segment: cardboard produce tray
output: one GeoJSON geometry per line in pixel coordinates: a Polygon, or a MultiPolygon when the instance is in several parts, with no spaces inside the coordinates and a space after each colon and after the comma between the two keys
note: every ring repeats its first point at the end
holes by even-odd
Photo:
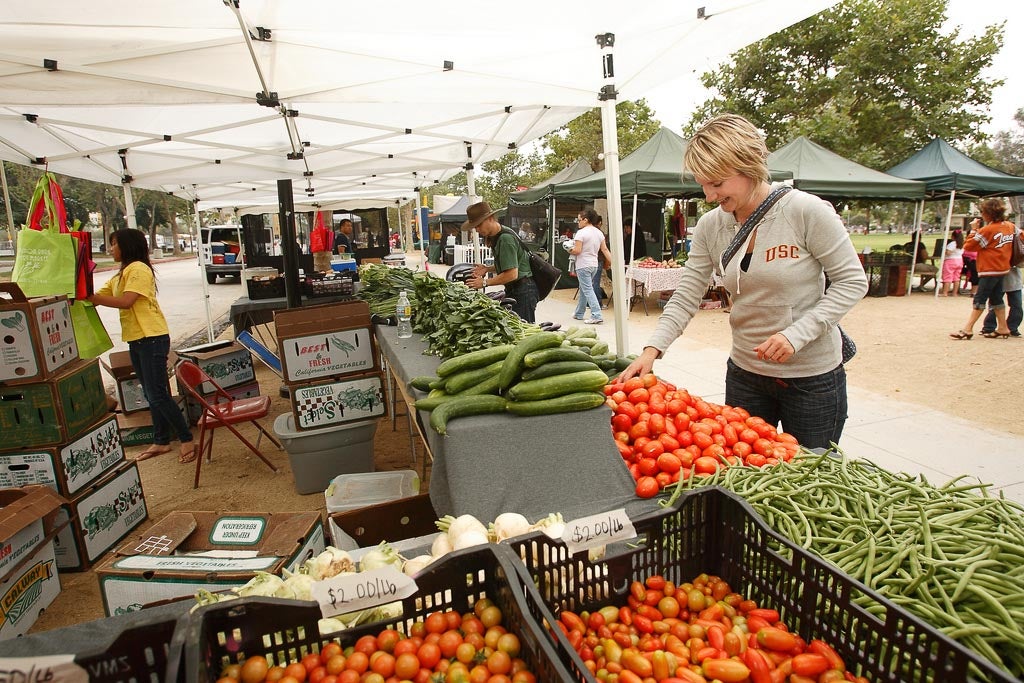
{"type": "Polygon", "coordinates": [[[334,641],[347,648],[361,637],[390,627],[407,634],[413,622],[433,612],[453,609],[463,613],[471,610],[477,599],[488,597],[502,610],[504,628],[519,635],[522,648],[521,654],[539,681],[561,681],[570,680],[549,639],[531,618],[526,606],[512,556],[496,547],[488,545],[459,551],[427,567],[414,578],[419,591],[402,601],[402,618],[363,625],[321,637],[317,625],[322,613],[317,603],[263,598],[246,598],[213,605],[198,610],[190,620],[181,622],[173,637],[166,680],[183,680],[192,683],[215,683],[224,665],[240,661],[244,656],[265,655],[272,665],[298,661],[306,654],[319,652],[323,644],[334,641]]]}
{"type": "MultiPolygon", "coordinates": [[[[952,640],[821,559],[800,548],[768,527],[744,499],[721,488],[709,487],[685,495],[671,508],[632,519],[639,538],[608,547],[605,559],[590,563],[585,552],[571,556],[564,544],[539,533],[512,540],[509,546],[521,557],[518,567],[529,609],[535,621],[552,623],[562,609],[578,612],[606,604],[625,605],[631,582],[657,573],[679,585],[703,573],[721,576],[737,592],[757,602],[760,607],[777,609],[789,629],[807,640],[818,638],[830,644],[843,657],[848,669],[876,683],[1016,681],[1012,676],[952,640]],[[874,614],[853,602],[859,595],[871,599],[874,614]]],[[[578,681],[594,681],[560,629],[553,629],[562,662],[578,681]]]]}

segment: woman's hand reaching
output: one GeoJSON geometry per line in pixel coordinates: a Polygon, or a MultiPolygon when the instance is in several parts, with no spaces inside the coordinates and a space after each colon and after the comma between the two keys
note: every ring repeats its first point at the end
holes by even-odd
{"type": "Polygon", "coordinates": [[[660,352],[654,347],[645,347],[643,351],[636,360],[632,361],[630,365],[619,375],[617,381],[624,382],[629,379],[652,372],[654,361],[660,356],[660,352]]]}

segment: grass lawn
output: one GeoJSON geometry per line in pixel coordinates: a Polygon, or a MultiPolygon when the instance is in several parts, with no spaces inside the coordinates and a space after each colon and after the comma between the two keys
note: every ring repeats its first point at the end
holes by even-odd
{"type": "MultiPolygon", "coordinates": [[[[883,251],[888,251],[892,246],[905,244],[913,239],[912,235],[897,233],[877,233],[868,235],[860,234],[851,234],[851,240],[858,253],[863,252],[865,247],[870,247],[872,252],[883,251]]],[[[929,246],[931,241],[926,235],[923,239],[926,245],[929,246]]]]}

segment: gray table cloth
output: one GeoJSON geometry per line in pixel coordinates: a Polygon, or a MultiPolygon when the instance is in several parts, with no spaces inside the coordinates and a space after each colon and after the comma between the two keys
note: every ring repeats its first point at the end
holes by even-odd
{"type": "MultiPolygon", "coordinates": [[[[471,514],[486,522],[505,512],[519,512],[532,521],[553,512],[561,512],[566,520],[624,507],[631,513],[651,509],[650,502],[636,499],[634,482],[615,445],[610,426],[611,410],[603,406],[593,410],[544,416],[484,415],[459,418],[448,423],[447,436],[440,436],[429,427],[429,412],[417,411],[434,458],[429,491],[432,504],[438,516],[471,514]]],[[[417,333],[408,339],[398,339],[396,327],[378,326],[376,332],[379,346],[398,381],[406,383],[414,376],[433,375],[441,359],[424,354],[426,345],[417,333]]],[[[410,395],[423,396],[422,392],[409,388],[410,395]]]]}

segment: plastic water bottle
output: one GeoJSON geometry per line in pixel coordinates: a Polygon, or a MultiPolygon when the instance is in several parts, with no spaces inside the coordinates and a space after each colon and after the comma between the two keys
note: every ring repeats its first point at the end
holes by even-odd
{"type": "Polygon", "coordinates": [[[410,338],[412,335],[412,329],[411,322],[412,308],[405,290],[401,290],[397,303],[398,333],[398,338],[410,338]]]}

